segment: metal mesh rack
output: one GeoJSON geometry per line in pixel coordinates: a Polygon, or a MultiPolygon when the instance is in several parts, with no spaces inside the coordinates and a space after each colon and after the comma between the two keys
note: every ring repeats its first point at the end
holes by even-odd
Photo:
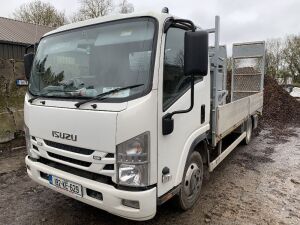
{"type": "Polygon", "coordinates": [[[234,44],[233,47],[233,53],[232,57],[233,63],[232,67],[233,69],[232,76],[232,80],[231,101],[235,101],[240,99],[263,91],[264,72],[265,50],[265,42],[254,42],[250,43],[234,44]]]}

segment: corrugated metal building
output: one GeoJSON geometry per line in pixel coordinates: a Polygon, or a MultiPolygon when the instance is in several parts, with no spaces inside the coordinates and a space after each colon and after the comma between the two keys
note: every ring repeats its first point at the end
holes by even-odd
{"type": "Polygon", "coordinates": [[[25,52],[25,49],[28,45],[36,43],[44,34],[54,29],[54,28],[27,23],[7,18],[0,17],[0,59],[9,59],[22,60],[25,52]]]}

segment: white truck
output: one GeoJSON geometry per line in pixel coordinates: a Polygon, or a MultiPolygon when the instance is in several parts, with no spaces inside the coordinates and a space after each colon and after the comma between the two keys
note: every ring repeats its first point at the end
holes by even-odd
{"type": "Polygon", "coordinates": [[[28,91],[25,98],[24,115],[28,156],[26,157],[27,173],[36,182],[58,192],[113,214],[133,220],[147,220],[154,217],[158,206],[175,196],[180,207],[184,210],[191,208],[198,199],[205,172],[210,172],[241,142],[249,143],[252,131],[257,125],[257,115],[261,113],[263,105],[264,42],[237,44],[233,47],[233,69],[231,91],[226,90],[227,63],[225,46],[219,46],[219,17],[216,17],[216,28],[206,30],[196,26],[192,21],[178,18],[164,12],[108,16],[66,25],[48,33],[41,38],[35,53],[29,53],[24,56],[25,72],[29,82],[28,91]],[[215,35],[213,47],[209,47],[209,34],[215,35]],[[227,95],[231,92],[231,100],[227,95]]]}

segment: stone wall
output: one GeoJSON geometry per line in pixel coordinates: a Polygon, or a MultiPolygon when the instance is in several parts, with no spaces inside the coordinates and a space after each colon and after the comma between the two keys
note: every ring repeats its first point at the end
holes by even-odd
{"type": "Polygon", "coordinates": [[[27,87],[20,87],[16,86],[16,79],[24,79],[24,68],[23,61],[0,59],[0,143],[7,142],[13,139],[19,135],[23,130],[23,107],[24,97],[27,87]]]}

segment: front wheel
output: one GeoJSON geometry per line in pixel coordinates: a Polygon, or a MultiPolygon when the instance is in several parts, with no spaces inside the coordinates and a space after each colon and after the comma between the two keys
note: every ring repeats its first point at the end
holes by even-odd
{"type": "Polygon", "coordinates": [[[196,202],[199,198],[203,180],[203,163],[202,158],[199,152],[193,152],[189,157],[186,164],[183,177],[181,190],[180,190],[178,199],[179,201],[179,205],[182,210],[187,210],[193,207],[196,202]]]}

